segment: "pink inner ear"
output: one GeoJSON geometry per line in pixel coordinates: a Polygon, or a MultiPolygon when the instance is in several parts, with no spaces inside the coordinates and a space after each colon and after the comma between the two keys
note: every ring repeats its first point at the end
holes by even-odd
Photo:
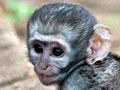
{"type": "Polygon", "coordinates": [[[97,61],[99,61],[103,59],[105,57],[106,57],[109,52],[111,44],[111,34],[108,28],[103,25],[97,25],[96,24],[95,29],[93,36],[90,38],[89,43],[89,47],[87,49],[87,57],[86,62],[89,64],[93,64],[97,61]]]}
{"type": "Polygon", "coordinates": [[[102,40],[99,38],[101,37],[99,37],[95,34],[93,37],[93,42],[92,40],[93,46],[92,44],[91,49],[94,51],[98,51],[98,48],[99,50],[102,44],[102,40]]]}
{"type": "Polygon", "coordinates": [[[100,48],[102,44],[102,41],[95,33],[91,38],[89,42],[90,44],[89,49],[86,51],[89,52],[89,56],[91,53],[91,55],[97,52],[100,48]]]}

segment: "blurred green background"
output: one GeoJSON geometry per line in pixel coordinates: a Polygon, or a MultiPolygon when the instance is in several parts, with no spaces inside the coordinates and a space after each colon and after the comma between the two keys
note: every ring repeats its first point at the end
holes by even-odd
{"type": "Polygon", "coordinates": [[[27,21],[32,13],[34,12],[34,10],[45,4],[50,3],[62,1],[63,2],[68,2],[80,4],[84,6],[91,11],[98,21],[98,23],[101,23],[109,27],[112,33],[113,37],[113,41],[111,51],[116,54],[120,55],[120,29],[119,31],[120,25],[120,0],[94,0],[47,0],[0,0],[0,90],[53,90],[57,87],[51,86],[47,87],[41,84],[35,74],[34,75],[33,67],[28,61],[27,55],[26,44],[26,25],[27,21]]]}

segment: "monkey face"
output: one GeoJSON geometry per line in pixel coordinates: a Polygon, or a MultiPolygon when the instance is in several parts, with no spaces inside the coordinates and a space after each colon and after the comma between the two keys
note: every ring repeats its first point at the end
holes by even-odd
{"type": "Polygon", "coordinates": [[[58,83],[64,80],[71,74],[74,69],[74,72],[76,68],[88,63],[89,64],[91,65],[98,61],[100,61],[108,55],[111,44],[111,35],[109,30],[106,26],[99,24],[97,24],[97,22],[93,15],[87,10],[83,7],[79,5],[63,3],[55,3],[46,5],[35,11],[28,22],[27,27],[27,42],[29,54],[29,57],[34,66],[34,68],[41,82],[46,85],[49,85],[57,82],[58,83]]]}
{"type": "Polygon", "coordinates": [[[68,48],[68,44],[66,43],[63,44],[62,42],[64,42],[62,37],[60,36],[54,36],[48,35],[50,36],[42,35],[41,35],[37,33],[35,35],[30,38],[28,46],[29,46],[29,53],[31,61],[34,65],[36,67],[34,67],[37,74],[39,78],[42,83],[48,85],[48,84],[52,84],[52,83],[60,81],[63,74],[64,74],[63,69],[67,66],[71,59],[70,56],[72,56],[70,52],[70,49],[66,48],[67,46],[68,48]],[[39,37],[36,37],[37,36],[39,37]]]}

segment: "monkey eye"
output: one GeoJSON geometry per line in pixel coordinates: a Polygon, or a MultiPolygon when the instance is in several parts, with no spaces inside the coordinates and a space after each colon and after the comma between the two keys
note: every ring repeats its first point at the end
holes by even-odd
{"type": "Polygon", "coordinates": [[[38,44],[36,44],[35,43],[34,48],[37,53],[42,53],[43,51],[42,47],[38,44]]]}
{"type": "Polygon", "coordinates": [[[53,54],[56,56],[60,56],[64,54],[63,50],[59,48],[54,48],[53,50],[53,54]]]}

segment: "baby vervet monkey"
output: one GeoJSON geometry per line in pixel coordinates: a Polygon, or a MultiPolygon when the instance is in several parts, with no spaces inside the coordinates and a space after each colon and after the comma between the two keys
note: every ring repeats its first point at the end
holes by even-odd
{"type": "Polygon", "coordinates": [[[27,27],[27,42],[29,57],[34,66],[34,68],[41,82],[46,85],[50,85],[56,83],[59,85],[59,90],[120,90],[120,57],[109,52],[111,44],[111,37],[112,39],[111,33],[108,27],[104,25],[100,24],[98,24],[96,20],[92,14],[86,9],[83,6],[74,4],[66,3],[51,3],[53,4],[48,4],[41,7],[34,12],[28,22],[27,27]]]}

